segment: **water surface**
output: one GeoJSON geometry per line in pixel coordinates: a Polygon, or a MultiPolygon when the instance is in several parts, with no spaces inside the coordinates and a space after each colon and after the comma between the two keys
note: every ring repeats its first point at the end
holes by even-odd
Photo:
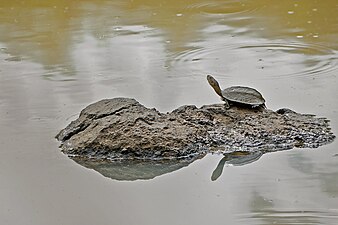
{"type": "Polygon", "coordinates": [[[194,0],[186,1],[143,0],[123,1],[70,1],[0,0],[0,215],[1,224],[163,224],[335,224],[338,219],[338,142],[315,149],[298,149],[264,155],[254,162],[240,166],[232,166],[225,163],[221,174],[214,180],[212,176],[223,157],[218,155],[209,155],[190,164],[147,180],[123,181],[105,177],[96,171],[80,165],[61,153],[54,138],[57,132],[77,117],[80,110],[92,102],[113,97],[133,97],[148,107],[155,107],[161,111],[170,111],[184,104],[204,105],[221,101],[206,83],[205,74],[213,74],[224,87],[232,85],[248,85],[261,91],[267,101],[267,107],[273,109],[288,107],[298,112],[314,114],[329,118],[335,135],[338,129],[337,79],[338,69],[338,31],[337,2],[333,0],[322,2],[313,0],[272,2],[267,0],[247,1],[194,0]]]}

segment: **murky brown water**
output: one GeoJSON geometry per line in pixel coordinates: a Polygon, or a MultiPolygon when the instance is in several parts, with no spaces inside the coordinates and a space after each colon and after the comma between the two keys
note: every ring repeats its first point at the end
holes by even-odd
{"type": "Polygon", "coordinates": [[[294,150],[263,155],[258,161],[242,166],[225,166],[218,180],[211,181],[212,173],[223,156],[210,155],[178,170],[144,181],[119,181],[105,177],[72,161],[60,152],[54,137],[57,132],[77,116],[80,110],[90,103],[101,99],[122,96],[135,98],[148,107],[155,107],[162,111],[169,111],[183,104],[203,105],[220,101],[204,79],[207,73],[214,74],[223,86],[238,84],[255,87],[263,93],[269,109],[288,107],[298,112],[311,113],[330,118],[334,133],[338,133],[337,77],[338,73],[338,4],[336,0],[280,1],[272,3],[268,0],[246,1],[166,1],[162,0],[104,1],[73,1],[0,0],[0,220],[0,224],[129,224],[336,224],[338,220],[338,142],[315,149],[294,150]]]}

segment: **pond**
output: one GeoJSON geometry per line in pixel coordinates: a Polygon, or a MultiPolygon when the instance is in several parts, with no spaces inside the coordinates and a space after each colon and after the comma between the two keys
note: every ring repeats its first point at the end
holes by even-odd
{"type": "Polygon", "coordinates": [[[214,75],[223,86],[240,85],[254,87],[263,93],[268,108],[275,110],[286,107],[301,113],[308,113],[329,119],[334,134],[338,133],[337,77],[338,73],[338,30],[337,1],[329,0],[322,2],[314,0],[303,1],[291,0],[273,2],[266,0],[223,1],[219,0],[157,1],[149,0],[111,1],[88,0],[10,1],[0,0],[0,203],[0,223],[12,225],[67,224],[216,224],[335,224],[338,219],[338,141],[313,149],[298,149],[251,156],[244,162],[232,157],[228,162],[221,155],[209,154],[194,161],[154,163],[146,166],[141,161],[131,165],[122,161],[112,165],[84,162],[78,163],[62,153],[54,137],[63,128],[78,117],[79,112],[89,104],[102,99],[120,97],[133,97],[147,107],[166,112],[185,104],[202,105],[220,103],[220,99],[211,89],[205,78],[208,73],[214,75]],[[123,177],[124,171],[132,171],[136,177],[123,177]]]}

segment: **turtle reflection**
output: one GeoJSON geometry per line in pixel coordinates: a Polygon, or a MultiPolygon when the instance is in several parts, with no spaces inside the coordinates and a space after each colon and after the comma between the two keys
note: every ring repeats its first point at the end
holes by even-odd
{"type": "Polygon", "coordinates": [[[221,175],[223,171],[225,164],[237,166],[248,164],[257,160],[261,157],[263,153],[260,151],[251,152],[245,151],[235,151],[237,152],[233,152],[225,154],[224,155],[224,156],[220,161],[215,169],[212,174],[211,179],[213,181],[217,180],[221,175]]]}
{"type": "Polygon", "coordinates": [[[102,160],[92,159],[77,157],[72,157],[73,160],[86,168],[93,169],[98,172],[104,176],[115,180],[124,181],[147,180],[155,178],[155,177],[175,171],[187,166],[194,161],[201,157],[193,157],[182,159],[158,160],[116,160],[112,161],[108,160],[102,160]]]}

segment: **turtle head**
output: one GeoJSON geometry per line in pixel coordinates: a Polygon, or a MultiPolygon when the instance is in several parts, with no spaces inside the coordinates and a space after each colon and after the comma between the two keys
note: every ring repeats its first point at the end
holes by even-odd
{"type": "Polygon", "coordinates": [[[208,82],[210,85],[221,98],[224,99],[224,97],[223,97],[221,89],[218,82],[217,82],[215,78],[210,75],[207,75],[207,78],[208,82]]]}

